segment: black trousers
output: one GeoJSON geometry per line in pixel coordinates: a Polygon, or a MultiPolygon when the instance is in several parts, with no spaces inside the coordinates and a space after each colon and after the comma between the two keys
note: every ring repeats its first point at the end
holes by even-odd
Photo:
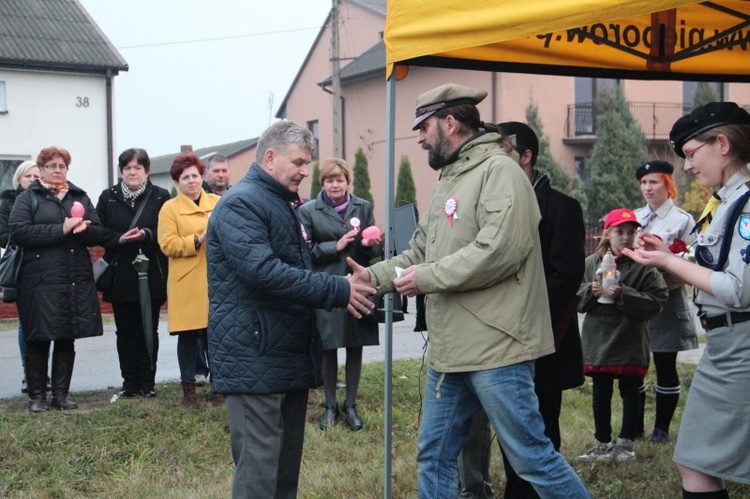
{"type": "Polygon", "coordinates": [[[140,302],[112,303],[116,328],[117,348],[123,382],[122,389],[133,393],[148,392],[154,390],[156,368],[159,345],[158,332],[159,312],[164,300],[151,301],[151,313],[153,336],[153,357],[149,358],[142,320],[140,302]]]}

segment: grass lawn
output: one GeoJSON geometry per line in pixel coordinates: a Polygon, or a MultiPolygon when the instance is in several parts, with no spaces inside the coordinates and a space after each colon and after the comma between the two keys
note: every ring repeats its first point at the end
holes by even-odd
{"type": "MultiPolygon", "coordinates": [[[[122,400],[110,405],[111,391],[80,392],[73,395],[81,408],[70,412],[53,411],[39,415],[29,414],[25,398],[0,399],[0,496],[40,498],[114,497],[155,498],[229,498],[233,468],[225,407],[210,407],[207,387],[199,388],[200,411],[188,411],[181,407],[181,390],[177,382],[157,386],[158,398],[122,400]]],[[[366,429],[353,433],[342,423],[324,433],[317,428],[323,410],[320,401],[322,390],[311,391],[299,496],[306,498],[368,498],[383,497],[383,363],[364,366],[358,405],[366,429]]],[[[671,459],[673,445],[656,446],[639,441],[636,461],[619,464],[577,464],[574,459],[593,443],[593,421],[591,413],[591,385],[587,382],[583,387],[565,392],[562,418],[563,452],[595,498],[681,498],[680,476],[671,459]]],[[[420,359],[395,361],[393,369],[392,497],[416,498],[416,443],[421,402],[420,383],[424,369],[420,359]]],[[[500,455],[495,448],[490,472],[497,491],[501,491],[504,479],[500,455]]],[[[750,487],[729,484],[732,497],[750,497],[750,487]]],[[[680,365],[683,386],[688,386],[695,366],[680,365]]],[[[647,400],[647,428],[653,421],[654,403],[652,389],[647,400]]],[[[621,413],[617,405],[613,410],[613,428],[619,430],[621,413]]],[[[678,427],[685,391],[673,425],[673,437],[678,427]]],[[[653,388],[653,377],[646,381],[653,388]]]]}

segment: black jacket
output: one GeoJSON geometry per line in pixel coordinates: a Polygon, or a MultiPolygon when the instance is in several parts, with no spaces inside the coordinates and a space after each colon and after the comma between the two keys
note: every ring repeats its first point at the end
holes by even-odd
{"type": "Polygon", "coordinates": [[[535,388],[538,393],[554,392],[580,386],[584,383],[583,366],[583,357],[576,308],[578,301],[577,292],[583,278],[585,257],[585,228],[580,204],[574,199],[552,188],[547,176],[537,175],[532,181],[542,217],[539,227],[540,240],[553,329],[555,336],[556,352],[536,360],[535,388]]]}
{"type": "Polygon", "coordinates": [[[314,308],[345,307],[349,302],[350,287],[346,278],[320,273],[314,273],[302,226],[291,204],[299,197],[282,186],[258,165],[254,163],[245,177],[223,196],[214,209],[208,225],[207,247],[210,309],[208,331],[209,357],[212,361],[212,388],[221,394],[267,394],[309,389],[321,385],[321,341],[315,325],[314,308]]]}
{"type": "Polygon", "coordinates": [[[103,334],[98,298],[93,278],[91,259],[87,246],[103,244],[103,230],[94,207],[84,191],[71,183],[69,192],[61,202],[36,180],[29,188],[18,196],[11,212],[9,221],[12,232],[12,242],[25,248],[18,290],[18,311],[26,341],[43,341],[70,340],[103,334]],[[87,230],[80,234],[63,235],[62,225],[74,201],[79,201],[85,208],[84,218],[92,221],[87,230]],[[32,214],[31,196],[36,196],[37,204],[32,214]]]}
{"type": "Polygon", "coordinates": [[[116,303],[139,301],[138,276],[132,264],[140,250],[149,259],[148,278],[151,300],[161,302],[166,300],[166,287],[168,267],[168,258],[162,253],[157,240],[158,215],[163,204],[171,198],[170,193],[165,189],[154,185],[147,179],[147,188],[137,199],[134,208],[124,199],[120,182],[102,192],[97,203],[96,211],[104,228],[105,240],[105,260],[111,264],[116,257],[118,263],[113,289],[103,294],[103,300],[116,303]],[[118,241],[122,234],[128,231],[135,215],[143,202],[147,202],[135,225],[146,232],[146,240],[120,245],[118,241]]]}
{"type": "Polygon", "coordinates": [[[10,213],[17,197],[24,189],[19,186],[17,189],[10,189],[3,191],[0,195],[0,247],[7,247],[10,235],[9,224],[9,219],[10,213]]]}

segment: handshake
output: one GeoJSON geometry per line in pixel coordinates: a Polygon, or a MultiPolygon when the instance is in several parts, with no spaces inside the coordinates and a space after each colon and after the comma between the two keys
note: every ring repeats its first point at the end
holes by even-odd
{"type": "MultiPolygon", "coordinates": [[[[374,303],[366,298],[376,293],[372,285],[367,269],[361,266],[348,256],[347,263],[352,270],[352,274],[346,276],[350,284],[350,299],[347,310],[357,318],[361,318],[362,314],[369,315],[374,307],[374,303]]],[[[412,266],[405,270],[396,267],[397,277],[393,282],[395,289],[399,294],[411,297],[415,296],[421,292],[416,283],[416,266],[412,266]]]]}

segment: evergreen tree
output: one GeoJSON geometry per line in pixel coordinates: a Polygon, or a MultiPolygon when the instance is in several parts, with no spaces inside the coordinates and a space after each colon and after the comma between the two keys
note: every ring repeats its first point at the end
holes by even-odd
{"type": "Polygon", "coordinates": [[[590,222],[598,221],[611,210],[620,207],[635,208],[643,204],[643,200],[639,185],[635,180],[635,171],[647,158],[646,139],[641,129],[629,111],[629,105],[619,85],[606,88],[599,93],[596,100],[596,131],[597,137],[591,157],[587,159],[586,164],[590,171],[590,178],[584,187],[588,210],[587,215],[590,222]]]}
{"type": "Polygon", "coordinates": [[[357,196],[370,202],[374,209],[374,201],[370,190],[371,186],[368,168],[368,162],[366,156],[360,147],[355,154],[355,163],[353,171],[353,193],[357,196]]]}
{"type": "Polygon", "coordinates": [[[176,186],[173,185],[170,192],[171,198],[175,198],[177,195],[177,191],[176,186]]]}
{"type": "Polygon", "coordinates": [[[310,197],[310,199],[315,199],[322,189],[320,181],[320,170],[319,163],[315,162],[314,164],[312,176],[311,180],[312,182],[310,197]]]}
{"type": "MultiPolygon", "coordinates": [[[[699,181],[695,179],[693,175],[683,171],[680,164],[676,164],[675,178],[678,188],[681,193],[687,187],[682,197],[681,208],[691,213],[697,220],[711,194],[712,190],[701,185],[699,181]]],[[[718,101],[718,97],[713,86],[706,82],[699,82],[693,97],[693,109],[709,103],[718,101]]]]}
{"type": "Polygon", "coordinates": [[[565,168],[558,163],[552,155],[550,148],[549,139],[544,133],[543,126],[539,115],[538,108],[535,104],[531,103],[526,107],[526,121],[528,125],[535,133],[539,141],[539,151],[535,168],[542,171],[547,174],[553,187],[562,192],[572,196],[577,197],[579,184],[578,179],[568,173],[565,168]]]}
{"type": "Polygon", "coordinates": [[[713,87],[709,83],[705,82],[699,82],[697,86],[696,90],[693,96],[693,109],[704,105],[709,103],[718,101],[718,97],[713,87]]]}
{"type": "Polygon", "coordinates": [[[416,189],[411,170],[410,162],[407,155],[403,155],[401,159],[398,175],[395,199],[395,206],[402,206],[411,203],[417,208],[416,189]]]}

